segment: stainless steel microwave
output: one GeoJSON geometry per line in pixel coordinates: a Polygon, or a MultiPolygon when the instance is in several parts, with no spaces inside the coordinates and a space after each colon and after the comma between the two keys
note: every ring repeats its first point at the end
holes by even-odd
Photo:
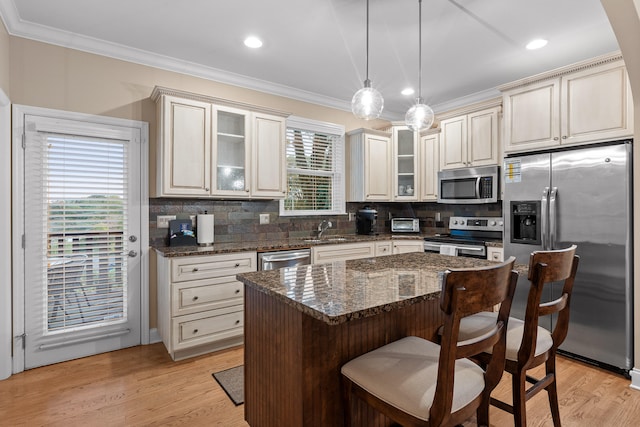
{"type": "Polygon", "coordinates": [[[438,172],[438,202],[452,204],[469,204],[496,203],[499,199],[499,181],[500,175],[498,166],[482,166],[484,167],[466,168],[447,170],[438,172]]]}

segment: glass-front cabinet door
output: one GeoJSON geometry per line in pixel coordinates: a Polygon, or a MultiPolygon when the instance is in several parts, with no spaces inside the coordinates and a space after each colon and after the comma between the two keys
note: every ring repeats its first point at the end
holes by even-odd
{"type": "Polygon", "coordinates": [[[212,174],[212,194],[243,196],[248,195],[250,178],[248,166],[249,153],[248,145],[249,137],[249,118],[250,112],[237,109],[222,107],[216,107],[214,111],[213,126],[213,162],[215,168],[212,174]]]}
{"type": "Polygon", "coordinates": [[[418,190],[416,187],[418,183],[417,176],[417,163],[418,159],[417,152],[417,141],[415,132],[405,126],[393,126],[394,174],[394,199],[399,200],[417,200],[418,196],[418,190]]]}

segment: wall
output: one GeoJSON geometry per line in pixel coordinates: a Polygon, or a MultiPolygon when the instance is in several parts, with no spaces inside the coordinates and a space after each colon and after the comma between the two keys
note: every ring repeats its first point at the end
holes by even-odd
{"type": "MultiPolygon", "coordinates": [[[[3,24],[0,19],[0,176],[0,216],[7,225],[11,214],[11,126],[10,122],[11,110],[9,95],[9,49],[10,39],[3,24]]],[[[12,318],[11,301],[12,297],[11,276],[12,272],[11,239],[5,238],[0,245],[0,379],[4,379],[10,376],[12,371],[11,361],[12,347],[12,318]]]]}
{"type": "MultiPolygon", "coordinates": [[[[322,219],[330,220],[333,225],[325,234],[355,234],[355,221],[349,221],[348,215],[291,217],[287,216],[280,217],[278,201],[219,201],[188,199],[150,199],[150,238],[152,246],[167,246],[167,228],[156,228],[157,215],[175,215],[179,218],[207,211],[214,214],[215,242],[251,242],[281,240],[311,237],[322,219]],[[259,225],[259,216],[262,212],[270,215],[270,224],[259,225]]],[[[354,213],[365,206],[370,206],[378,211],[378,220],[376,229],[377,233],[390,233],[390,217],[415,217],[420,219],[421,230],[426,233],[444,232],[450,216],[502,216],[502,208],[500,203],[483,205],[451,205],[432,203],[347,203],[347,212],[354,213]],[[440,213],[443,224],[435,224],[436,213],[440,213]]]]}
{"type": "MultiPolygon", "coordinates": [[[[640,40],[640,0],[600,0],[611,23],[621,49],[630,80],[634,101],[634,126],[635,131],[634,140],[640,142],[640,50],[638,50],[638,40],[640,40]]],[[[640,199],[638,191],[634,190],[634,237],[634,293],[634,368],[632,372],[632,387],[640,390],[640,268],[635,267],[640,265],[640,218],[640,199]]],[[[640,168],[634,167],[634,188],[640,189],[640,168]]],[[[640,149],[635,148],[633,155],[634,165],[640,165],[640,149]]]]}
{"type": "Polygon", "coordinates": [[[0,20],[0,89],[8,96],[10,96],[10,38],[1,19],[0,20]]]}
{"type": "MultiPolygon", "coordinates": [[[[155,183],[155,152],[156,130],[155,105],[149,98],[154,86],[158,85],[281,110],[299,116],[343,125],[347,130],[363,127],[385,127],[389,123],[382,120],[367,122],[356,119],[350,112],[338,110],[189,76],[141,65],[16,37],[8,37],[5,30],[0,24],[0,85],[6,85],[14,104],[18,104],[145,121],[149,123],[150,152],[149,157],[150,185],[152,189],[155,183]]],[[[156,288],[155,259],[152,253],[150,260],[150,281],[149,298],[150,327],[156,327],[156,288]]]]}

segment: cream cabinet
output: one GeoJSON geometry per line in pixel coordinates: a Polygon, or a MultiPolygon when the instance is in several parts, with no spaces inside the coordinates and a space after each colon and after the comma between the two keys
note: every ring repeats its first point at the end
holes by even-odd
{"type": "Polygon", "coordinates": [[[393,254],[393,241],[389,240],[386,240],[382,241],[375,241],[374,244],[374,248],[375,256],[382,256],[389,255],[393,254]]]}
{"type": "Polygon", "coordinates": [[[283,117],[269,114],[254,112],[252,116],[253,120],[254,144],[252,151],[252,165],[254,165],[252,172],[251,193],[253,197],[272,198],[283,198],[286,194],[287,189],[286,150],[286,124],[283,117]]]}
{"type": "Polygon", "coordinates": [[[376,256],[374,242],[360,242],[356,243],[349,243],[322,245],[312,247],[311,250],[312,264],[325,263],[372,257],[376,256]]]}
{"type": "Polygon", "coordinates": [[[499,129],[500,107],[493,107],[458,116],[447,118],[440,122],[441,133],[440,140],[440,170],[475,166],[496,165],[501,162],[501,155],[499,129]]]}
{"type": "Polygon", "coordinates": [[[419,196],[419,164],[418,139],[415,132],[406,126],[400,126],[394,125],[391,130],[392,134],[392,145],[393,151],[392,155],[393,167],[393,199],[397,201],[417,201],[419,196]]]}
{"type": "Polygon", "coordinates": [[[504,252],[502,247],[487,247],[487,259],[491,261],[495,261],[500,262],[504,261],[504,252]]]}
{"type": "Polygon", "coordinates": [[[519,152],[624,138],[633,136],[633,104],[629,82],[625,67],[620,55],[609,55],[566,67],[533,77],[502,86],[504,105],[504,128],[505,152],[519,152]]]}
{"type": "Polygon", "coordinates": [[[285,121],[287,113],[210,97],[159,87],[155,87],[151,98],[156,101],[158,114],[158,142],[156,146],[156,197],[260,198],[283,198],[286,193],[285,121]]]}
{"type": "Polygon", "coordinates": [[[393,240],[393,254],[399,254],[415,252],[424,252],[424,240],[393,240]]]}
{"type": "Polygon", "coordinates": [[[175,361],[181,359],[242,344],[243,336],[244,311],[243,307],[244,285],[235,279],[235,274],[256,271],[257,256],[255,252],[243,252],[231,254],[181,257],[174,258],[157,256],[158,300],[158,331],[168,352],[175,361]]]}
{"type": "Polygon", "coordinates": [[[166,95],[158,102],[158,121],[160,125],[158,130],[161,141],[156,147],[158,160],[156,164],[158,195],[169,196],[209,196],[211,187],[211,104],[203,102],[166,95]]]}
{"type": "Polygon", "coordinates": [[[347,175],[346,173],[347,202],[378,201],[392,201],[392,144],[389,132],[366,129],[358,129],[347,133],[346,165],[347,175]]]}
{"type": "Polygon", "coordinates": [[[439,130],[431,129],[420,136],[419,152],[420,156],[419,168],[420,172],[420,183],[419,187],[420,193],[419,199],[422,201],[437,201],[438,197],[438,183],[439,159],[440,139],[439,130]]]}

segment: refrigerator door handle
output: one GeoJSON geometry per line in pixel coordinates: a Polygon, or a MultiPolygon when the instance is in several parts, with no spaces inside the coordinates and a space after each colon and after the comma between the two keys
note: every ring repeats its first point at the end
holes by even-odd
{"type": "Polygon", "coordinates": [[[541,224],[541,238],[542,250],[549,250],[547,239],[548,233],[548,214],[547,216],[548,209],[548,205],[549,187],[545,187],[542,194],[541,203],[541,210],[540,214],[541,224]]]}
{"type": "Polygon", "coordinates": [[[557,214],[556,201],[557,197],[558,189],[557,187],[553,187],[550,194],[549,201],[549,249],[552,250],[555,248],[555,244],[557,228],[557,214]]]}

